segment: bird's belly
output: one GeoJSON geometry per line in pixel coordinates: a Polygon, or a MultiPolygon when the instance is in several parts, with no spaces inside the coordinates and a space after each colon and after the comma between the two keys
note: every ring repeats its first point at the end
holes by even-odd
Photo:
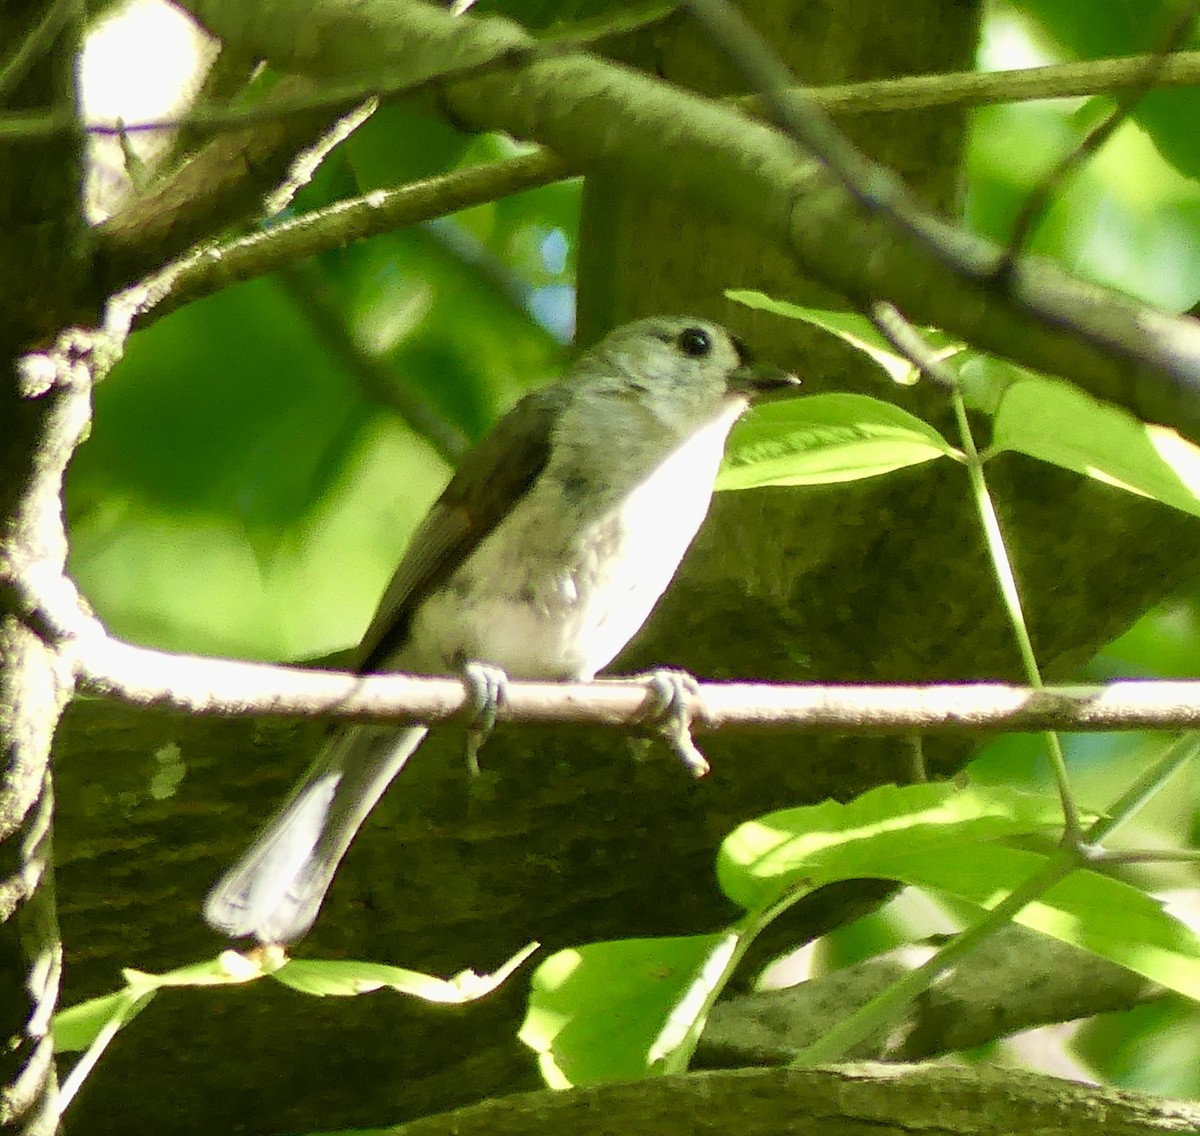
{"type": "Polygon", "coordinates": [[[556,541],[537,520],[539,509],[530,508],[529,524],[514,514],[507,519],[503,539],[485,540],[459,572],[416,610],[409,640],[420,653],[412,669],[453,673],[467,661],[489,662],[517,678],[590,679],[613,659],[641,627],[672,578],[708,507],[708,495],[684,494],[665,505],[661,495],[648,486],[635,491],[616,509],[575,529],[567,540],[556,541]],[[534,548],[554,547],[554,555],[535,555],[534,548]]]}

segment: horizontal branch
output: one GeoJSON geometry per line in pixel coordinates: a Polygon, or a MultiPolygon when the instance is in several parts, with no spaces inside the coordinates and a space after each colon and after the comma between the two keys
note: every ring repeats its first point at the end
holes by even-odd
{"type": "Polygon", "coordinates": [[[121,301],[134,306],[136,326],[143,327],[186,304],[239,282],[271,274],[316,254],[363,239],[447,215],[477,205],[572,176],[562,161],[550,152],[540,148],[528,154],[482,164],[390,189],[375,191],[287,221],[220,246],[200,248],[131,289],[121,301]]]}
{"type": "MultiPolygon", "coordinates": [[[[887,113],[1105,95],[1135,87],[1144,80],[1151,55],[1058,63],[1019,69],[933,73],[795,89],[831,114],[887,113]]],[[[390,98],[407,94],[412,84],[365,77],[359,81],[322,85],[309,91],[251,105],[200,104],[181,114],[130,122],[89,121],[84,130],[98,136],[130,135],[187,129],[203,134],[278,121],[282,118],[342,107],[372,98],[390,98]]],[[[51,109],[0,112],[0,144],[71,133],[80,129],[73,112],[51,109]]],[[[1183,51],[1167,56],[1150,86],[1159,89],[1200,85],[1200,51],[1183,51]]],[[[752,113],[761,114],[759,96],[745,96],[731,101],[752,113]]]]}
{"type": "MultiPolygon", "coordinates": [[[[699,684],[685,703],[692,725],[697,731],[746,730],[880,734],[972,732],[1175,730],[1200,728],[1200,681],[1119,681],[1106,686],[1054,687],[1039,690],[996,683],[872,686],[774,685],[726,682],[699,684]]],[[[367,676],[170,653],[125,644],[98,632],[77,637],[73,647],[79,693],[200,715],[274,717],[325,717],[343,720],[439,723],[462,718],[473,713],[474,697],[460,679],[386,675],[367,676]]],[[[633,729],[644,724],[647,707],[656,703],[645,679],[631,678],[584,683],[510,682],[497,720],[515,723],[574,723],[633,729]]]]}
{"type": "Polygon", "coordinates": [[[915,1132],[935,1132],[947,1136],[1000,1136],[1011,1133],[1103,1133],[1107,1136],[1166,1136],[1170,1133],[1196,1133],[1200,1110],[1197,1104],[1071,1083],[1028,1071],[981,1066],[858,1064],[826,1068],[746,1070],[653,1077],[642,1081],[508,1095],[446,1113],[413,1120],[392,1130],[395,1136],[521,1136],[527,1133],[570,1132],[577,1136],[603,1136],[615,1132],[870,1133],[874,1136],[910,1136],[915,1132]]]}
{"type": "MultiPolygon", "coordinates": [[[[1009,70],[958,72],[910,76],[819,87],[804,87],[797,90],[830,114],[848,114],[909,111],[936,108],[968,107],[1057,98],[1102,95],[1135,87],[1145,80],[1146,70],[1153,57],[1146,54],[1126,57],[1075,62],[1009,70]]],[[[1162,70],[1154,76],[1152,87],[1159,88],[1200,85],[1200,51],[1175,52],[1162,61],[1162,70]]],[[[761,100],[756,95],[743,100],[746,107],[760,113],[761,100]]]]}

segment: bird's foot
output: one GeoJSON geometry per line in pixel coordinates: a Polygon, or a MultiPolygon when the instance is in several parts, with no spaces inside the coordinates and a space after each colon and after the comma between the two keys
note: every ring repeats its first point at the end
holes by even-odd
{"type": "Polygon", "coordinates": [[[691,732],[692,713],[688,703],[699,697],[699,684],[693,676],[683,671],[668,669],[660,669],[637,676],[646,682],[646,700],[641,713],[641,720],[666,742],[688,771],[697,779],[710,771],[709,762],[695,744],[691,732]]]}
{"type": "Polygon", "coordinates": [[[494,728],[499,706],[504,700],[509,677],[503,669],[487,663],[471,661],[464,663],[462,677],[468,691],[471,716],[469,723],[466,756],[468,767],[473,777],[478,776],[480,772],[478,757],[479,752],[494,728]]]}

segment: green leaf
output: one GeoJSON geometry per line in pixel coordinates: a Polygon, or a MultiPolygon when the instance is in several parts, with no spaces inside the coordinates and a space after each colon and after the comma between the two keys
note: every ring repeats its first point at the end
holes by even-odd
{"type": "Polygon", "coordinates": [[[958,849],[999,837],[1048,832],[1061,824],[1061,807],[1056,797],[1027,794],[1004,788],[973,788],[962,790],[948,784],[920,784],[906,786],[882,785],[847,803],[828,801],[818,805],[777,811],[738,826],[724,841],[717,857],[718,882],[728,897],[749,910],[767,907],[798,887],[807,892],[834,880],[879,876],[890,878],[883,869],[902,853],[937,858],[958,854],[958,849]]]}
{"type": "Polygon", "coordinates": [[[273,971],[279,964],[279,956],[271,952],[247,956],[232,950],[226,950],[214,959],[157,974],[138,971],[128,967],[122,972],[129,987],[139,991],[160,989],[170,987],[198,987],[222,985],[236,985],[255,980],[273,971]]]}
{"type": "Polygon", "coordinates": [[[725,462],[717,480],[717,490],[737,490],[769,485],[823,484],[861,479],[958,453],[934,428],[890,403],[857,394],[821,394],[764,404],[735,427],[726,450],[725,462]]]}
{"type": "Polygon", "coordinates": [[[738,945],[739,934],[735,933],[597,943],[562,951],[543,962],[534,973],[527,1014],[519,1032],[521,1040],[538,1054],[540,1068],[548,1084],[558,1088],[679,1072],[685,1069],[714,996],[723,985],[738,945]]]}
{"type": "Polygon", "coordinates": [[[526,947],[490,976],[480,976],[468,970],[448,981],[400,968],[352,961],[289,960],[278,947],[243,955],[230,949],[215,959],[155,975],[127,968],[123,973],[127,986],[121,991],[68,1008],[55,1015],[52,1028],[56,1052],[84,1051],[61,1088],[60,1107],[66,1108],[112,1039],[163,988],[242,984],[268,975],[295,989],[315,995],[352,995],[387,987],[434,1002],[459,1004],[482,997],[504,981],[537,947],[536,942],[526,947]]]}
{"type": "Polygon", "coordinates": [[[52,1030],[54,1051],[58,1053],[82,1051],[90,1047],[107,1028],[114,1027],[118,1029],[132,1019],[149,1001],[150,995],[133,991],[128,988],[119,992],[86,1001],[62,1010],[54,1015],[52,1030]]]}
{"type": "MultiPolygon", "coordinates": [[[[1200,939],[1191,929],[1164,910],[1159,902],[1132,885],[1089,871],[1076,871],[1020,911],[1015,921],[1058,940],[1082,948],[1200,1002],[1200,939]]],[[[978,845],[957,849],[952,856],[919,856],[910,860],[902,853],[883,869],[885,876],[919,887],[954,895],[987,911],[1044,866],[1048,857],[1036,852],[999,845],[978,845]]]]}
{"type": "Polygon", "coordinates": [[[134,1017],[158,990],[167,987],[231,985],[253,980],[269,972],[272,962],[264,958],[250,958],[233,951],[225,951],[217,958],[159,974],[152,974],[128,968],[122,972],[127,986],[122,990],[63,1009],[55,1014],[52,1027],[56,1052],[75,1051],[91,1046],[110,1024],[120,1028],[134,1017]]]}
{"type": "MultiPolygon", "coordinates": [[[[756,291],[727,290],[725,294],[728,298],[749,307],[804,322],[822,329],[840,338],[850,346],[867,355],[896,383],[907,386],[915,384],[921,373],[906,355],[900,352],[881,334],[867,317],[857,313],[810,308],[774,299],[756,291]]],[[[940,330],[926,327],[919,329],[923,339],[937,358],[946,358],[963,349],[963,344],[940,330]]]]}
{"type": "MultiPolygon", "coordinates": [[[[1003,789],[957,790],[947,785],[881,786],[846,804],[834,802],[773,813],[740,826],[724,842],[718,860],[718,878],[725,893],[746,908],[759,909],[790,896],[793,900],[827,883],[850,878],[884,878],[956,897],[987,911],[1044,868],[1047,855],[1002,844],[1001,838],[1052,831],[1062,824],[1058,799],[1003,789]]],[[[1105,958],[1189,997],[1200,999],[1200,938],[1139,889],[1093,872],[1080,870],[1058,883],[1016,915],[1016,922],[1105,958]]]]}
{"type": "Polygon", "coordinates": [[[537,949],[538,944],[534,943],[524,948],[489,976],[467,970],[448,980],[399,967],[352,960],[289,960],[271,974],[274,979],[300,992],[316,996],[354,996],[387,988],[431,1002],[445,1004],[460,1004],[479,999],[497,988],[537,949]]]}
{"type": "Polygon", "coordinates": [[[1020,452],[1154,499],[1192,515],[1200,516],[1200,449],[1165,427],[1145,424],[1123,409],[1099,401],[1067,384],[1050,379],[1030,377],[1013,384],[1002,397],[994,423],[993,448],[1020,452]]]}
{"type": "Polygon", "coordinates": [[[52,1031],[56,1052],[84,1051],[62,1084],[59,1096],[59,1109],[65,1109],[76,1094],[113,1038],[153,999],[159,989],[174,986],[204,986],[237,984],[258,978],[277,965],[280,955],[270,952],[250,957],[226,950],[218,958],[160,974],[151,974],[130,969],[123,970],[126,987],[117,993],[88,1001],[61,1011],[53,1018],[52,1031]]]}
{"type": "Polygon", "coordinates": [[[66,1109],[116,1034],[142,1010],[154,996],[154,990],[139,991],[129,987],[119,993],[92,1000],[56,1014],[52,1024],[52,1034],[55,1052],[83,1051],[60,1087],[57,1104],[60,1113],[66,1109]]]}

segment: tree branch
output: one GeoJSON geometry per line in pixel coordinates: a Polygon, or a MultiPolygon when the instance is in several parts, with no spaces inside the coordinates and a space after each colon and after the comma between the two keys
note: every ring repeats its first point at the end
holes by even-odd
{"type": "Polygon", "coordinates": [[[379,190],[281,224],[221,246],[200,248],[132,289],[117,302],[131,308],[136,327],[143,327],[186,304],[238,282],[266,275],[323,251],[434,218],[570,176],[566,165],[549,151],[540,150],[516,158],[486,163],[388,190],[379,190]]]}
{"type": "MultiPolygon", "coordinates": [[[[853,1050],[849,1058],[913,1061],[969,1049],[1033,1028],[1126,1009],[1163,996],[1162,988],[1113,963],[1017,925],[1007,925],[977,947],[965,964],[954,967],[910,1006],[902,1022],[853,1050]]],[[[695,1058],[696,1068],[721,1068],[787,1064],[815,1040],[911,970],[922,947],[909,945],[784,989],[758,991],[719,1002],[709,1015],[695,1058]]]]}
{"type": "MultiPolygon", "coordinates": [[[[137,326],[144,326],[190,302],[235,283],[267,275],[308,256],[570,177],[578,173],[545,147],[516,158],[486,163],[342,202],[218,247],[201,247],[139,286],[137,326]]],[[[801,89],[815,104],[834,114],[895,111],[1106,93],[1137,86],[1152,55],[989,73],[961,72],[801,89]]],[[[397,91],[377,84],[363,83],[292,93],[249,108],[202,108],[180,119],[127,125],[126,132],[194,126],[208,129],[259,122],[274,122],[283,117],[346,104],[348,99],[392,96],[397,91]]],[[[135,238],[141,263],[150,264],[157,254],[133,215],[99,228],[98,239],[124,266],[116,275],[128,275],[131,266],[121,261],[123,247],[135,238]]],[[[1200,51],[1167,56],[1155,80],[1155,86],[1200,85],[1200,51]]],[[[762,115],[761,96],[747,96],[730,102],[749,113],[762,115]]],[[[137,205],[137,219],[155,212],[149,201],[137,205]]],[[[194,171],[187,171],[189,183],[205,180],[194,171]]],[[[0,115],[0,138],[5,137],[5,117],[0,115]]]]}
{"type": "MultiPolygon", "coordinates": [[[[272,273],[282,266],[326,250],[563,179],[578,173],[549,150],[542,148],[518,158],[482,164],[344,202],[221,246],[200,248],[147,283],[146,295],[139,297],[139,327],[225,286],[272,273]]],[[[965,72],[874,81],[804,89],[801,93],[832,114],[911,110],[942,106],[973,106],[999,102],[1098,94],[1137,86],[1152,55],[989,73],[965,72]]],[[[126,125],[126,132],[192,126],[210,128],[276,121],[281,117],[346,105],[347,100],[394,96],[396,89],[361,83],[288,93],[250,108],[201,108],[181,119],[126,125]]],[[[1155,86],[1200,85],[1200,52],[1186,52],[1167,57],[1155,79],[1155,86]]],[[[149,246],[134,217],[124,218],[98,230],[101,246],[113,245],[115,253],[137,235],[142,256],[149,246]]],[[[730,102],[751,114],[762,115],[761,96],[747,96],[730,102]]],[[[137,206],[138,218],[154,212],[151,202],[137,206]]],[[[208,179],[192,171],[188,171],[189,183],[208,179]]],[[[6,118],[0,115],[0,138],[6,137],[6,118]]]]}
{"type": "Polygon", "coordinates": [[[1111,111],[1047,172],[1024,202],[1011,227],[1002,271],[1007,272],[1018,254],[1026,250],[1032,233],[1041,222],[1055,197],[1068,179],[1104,146],[1121,125],[1128,120],[1136,105],[1154,86],[1155,79],[1172,53],[1189,34],[1200,6],[1193,0],[1188,0],[1165,14],[1168,18],[1157,38],[1159,42],[1147,60],[1141,79],[1122,91],[1111,111]]]}
{"type": "MultiPolygon", "coordinates": [[[[799,156],[794,144],[778,132],[705,99],[584,54],[567,54],[507,68],[503,74],[449,84],[441,98],[450,113],[479,129],[499,129],[549,145],[572,167],[609,166],[662,188],[683,191],[725,215],[736,216],[791,251],[802,270],[859,305],[886,296],[913,321],[934,324],[981,347],[1068,378],[1093,393],[1200,439],[1200,326],[1078,280],[1048,264],[1023,259],[1002,294],[992,277],[1002,250],[916,206],[889,172],[858,157],[871,182],[869,201],[888,202],[889,208],[864,208],[820,162],[799,156]]],[[[287,31],[296,6],[268,2],[250,9],[231,0],[195,0],[189,7],[205,25],[243,50],[261,53],[278,65],[326,81],[390,65],[420,78],[528,49],[532,41],[517,25],[498,17],[456,19],[419,1],[399,6],[376,0],[337,0],[305,7],[306,35],[299,41],[287,31]]]]}
{"type": "MultiPolygon", "coordinates": [[[[856,686],[778,685],[727,682],[698,684],[697,694],[687,698],[686,712],[697,731],[750,730],[872,734],[1119,730],[1200,728],[1200,681],[1123,681],[1104,686],[1028,688],[998,683],[856,686]]],[[[387,675],[365,676],[171,653],[138,647],[112,639],[96,624],[75,637],[72,647],[80,693],[200,715],[276,717],[327,717],[340,720],[440,723],[462,717],[474,705],[468,688],[459,679],[387,675]]],[[[644,679],[612,679],[589,683],[511,682],[497,716],[500,721],[519,723],[571,723],[630,728],[644,724],[648,686],[644,679]]]]}
{"type": "MultiPolygon", "coordinates": [[[[118,291],[198,243],[207,240],[237,222],[262,215],[264,200],[282,184],[294,179],[292,170],[323,138],[336,137],[358,126],[364,112],[354,104],[343,103],[304,115],[287,116],[215,138],[169,176],[161,180],[98,228],[94,286],[103,297],[118,291]]],[[[285,97],[291,91],[309,89],[305,81],[285,77],[271,94],[285,97]]]]}
{"type": "MultiPolygon", "coordinates": [[[[1116,58],[1070,62],[1010,70],[944,72],[794,89],[833,115],[910,111],[937,108],[960,108],[1038,100],[1106,95],[1141,86],[1154,55],[1143,54],[1116,58]]],[[[131,134],[182,129],[213,133],[373,99],[395,98],[409,93],[410,84],[380,77],[286,93],[267,102],[236,107],[221,103],[198,104],[185,114],[118,125],[92,121],[86,128],[89,133],[101,135],[131,134]]],[[[71,117],[47,108],[39,112],[0,112],[0,143],[64,134],[79,129],[71,117]]],[[[1165,57],[1149,89],[1167,89],[1200,85],[1200,51],[1179,51],[1165,57]]],[[[730,100],[731,104],[757,116],[763,115],[761,96],[747,95],[730,100]]]]}
{"type": "Polygon", "coordinates": [[[1163,1136],[1168,1132],[1193,1133],[1200,1122],[1200,1109],[1196,1105],[1070,1083],[1019,1070],[979,1067],[862,1065],[802,1070],[754,1070],[674,1076],[572,1090],[504,1096],[451,1112],[414,1121],[392,1130],[395,1136],[514,1136],[531,1132],[599,1136],[635,1131],[697,1135],[731,1132],[799,1136],[828,1133],[910,1136],[915,1132],[934,1132],[947,1136],[1009,1136],[1013,1132],[1087,1136],[1163,1136]]]}

